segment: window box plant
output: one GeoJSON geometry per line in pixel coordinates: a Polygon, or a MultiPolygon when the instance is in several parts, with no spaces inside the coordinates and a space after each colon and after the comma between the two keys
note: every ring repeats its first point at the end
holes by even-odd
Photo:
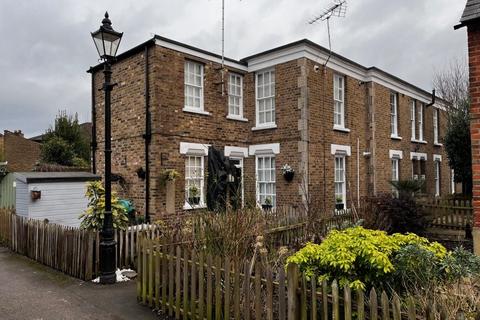
{"type": "Polygon", "coordinates": [[[199,205],[200,203],[200,192],[199,188],[195,185],[193,185],[188,188],[188,201],[190,205],[199,205]]]}
{"type": "Polygon", "coordinates": [[[287,182],[291,182],[293,180],[294,176],[294,170],[290,165],[286,164],[281,167],[284,178],[287,182]]]}
{"type": "Polygon", "coordinates": [[[272,209],[273,207],[273,203],[271,198],[270,197],[266,197],[264,203],[262,205],[262,209],[266,211],[268,211],[272,209]]]}
{"type": "Polygon", "coordinates": [[[336,210],[344,210],[344,207],[343,198],[339,196],[336,197],[336,202],[335,206],[336,210]]]}

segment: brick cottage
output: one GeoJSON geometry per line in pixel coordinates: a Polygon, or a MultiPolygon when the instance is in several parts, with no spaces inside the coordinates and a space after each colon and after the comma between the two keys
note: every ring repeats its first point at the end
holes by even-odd
{"type": "MultiPolygon", "coordinates": [[[[330,58],[328,50],[308,40],[301,40],[239,60],[225,59],[224,72],[219,55],[159,36],[155,37],[119,55],[112,68],[114,81],[119,84],[112,93],[112,171],[121,177],[120,195],[132,199],[140,212],[157,216],[205,206],[206,174],[208,146],[214,146],[235,162],[242,172],[244,202],[255,201],[261,205],[268,198],[277,206],[301,204],[307,198],[323,210],[334,208],[337,197],[347,208],[358,206],[362,197],[392,190],[389,180],[426,179],[424,193],[431,196],[441,196],[451,192],[451,171],[441,142],[446,122],[442,100],[432,103],[432,94],[374,67],[367,68],[335,53],[330,58]],[[173,187],[162,182],[161,176],[165,169],[176,169],[180,175],[173,187]],[[192,205],[187,199],[191,185],[199,186],[201,199],[199,205],[192,205]],[[287,163],[296,171],[292,182],[283,178],[281,167],[287,163]]],[[[93,169],[101,173],[103,169],[103,139],[104,133],[103,92],[98,90],[103,84],[102,65],[89,69],[92,75],[93,169]]]]}

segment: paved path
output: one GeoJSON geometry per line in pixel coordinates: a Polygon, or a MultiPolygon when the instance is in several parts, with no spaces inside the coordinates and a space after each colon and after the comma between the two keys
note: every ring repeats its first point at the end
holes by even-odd
{"type": "Polygon", "coordinates": [[[115,320],[132,319],[159,319],[153,311],[136,303],[136,290],[134,281],[108,286],[103,286],[81,281],[67,276],[19,255],[12,254],[7,249],[0,247],[0,319],[11,320],[28,320],[32,319],[41,320],[73,319],[77,320],[90,319],[111,319],[115,320]]]}

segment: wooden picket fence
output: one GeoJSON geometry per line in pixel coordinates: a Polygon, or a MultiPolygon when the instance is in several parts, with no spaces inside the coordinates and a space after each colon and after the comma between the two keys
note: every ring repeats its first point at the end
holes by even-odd
{"type": "Polygon", "coordinates": [[[438,307],[433,306],[427,315],[418,313],[413,299],[402,300],[394,293],[389,297],[386,292],[379,292],[373,288],[370,292],[366,293],[361,290],[352,291],[348,286],[340,287],[336,281],[318,283],[315,279],[307,280],[299,271],[297,266],[293,264],[289,265],[287,271],[282,268],[274,270],[259,263],[252,265],[249,261],[240,262],[196,252],[177,246],[160,245],[157,241],[145,238],[141,240],[137,284],[137,297],[140,302],[158,310],[164,315],[177,319],[255,319],[280,320],[353,319],[415,320],[419,318],[431,319],[434,314],[443,315],[438,307]]]}
{"type": "Polygon", "coordinates": [[[420,201],[419,203],[423,208],[430,218],[429,227],[464,230],[467,225],[472,226],[473,216],[473,212],[472,201],[469,199],[431,199],[426,201],[420,201]]]}
{"type": "MultiPolygon", "coordinates": [[[[38,262],[77,278],[88,281],[96,277],[99,272],[99,253],[100,237],[99,232],[88,231],[60,225],[47,223],[40,220],[30,219],[16,215],[10,210],[0,210],[0,241],[7,246],[14,252],[28,257],[38,262]]],[[[159,230],[155,225],[145,224],[137,226],[131,226],[127,231],[117,230],[114,236],[117,243],[116,249],[116,267],[121,268],[136,268],[138,249],[138,240],[141,236],[152,239],[159,236],[159,230]]]]}

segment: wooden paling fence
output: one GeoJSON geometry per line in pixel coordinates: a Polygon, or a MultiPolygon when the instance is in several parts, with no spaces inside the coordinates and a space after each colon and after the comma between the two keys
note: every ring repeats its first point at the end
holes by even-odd
{"type": "Polygon", "coordinates": [[[472,227],[473,212],[472,201],[467,199],[430,199],[432,200],[419,202],[430,218],[429,226],[451,229],[465,229],[468,223],[472,227]]]}
{"type": "Polygon", "coordinates": [[[402,300],[394,293],[389,297],[386,292],[379,292],[373,289],[367,293],[360,290],[351,290],[348,286],[340,287],[336,281],[329,283],[325,281],[319,283],[314,279],[308,280],[301,275],[296,265],[291,264],[286,272],[281,266],[279,270],[273,270],[256,262],[253,267],[249,262],[240,262],[196,252],[177,246],[163,246],[151,239],[143,239],[140,244],[140,251],[137,284],[137,298],[144,304],[159,310],[165,315],[179,319],[257,319],[278,320],[355,319],[392,319],[396,320],[405,319],[414,320],[418,317],[429,319],[435,314],[443,315],[438,308],[433,306],[427,315],[418,313],[413,299],[402,300]]]}
{"type": "MultiPolygon", "coordinates": [[[[54,224],[46,223],[40,220],[30,219],[16,215],[12,211],[0,210],[0,242],[6,245],[13,251],[72,276],[87,281],[97,277],[99,270],[99,253],[100,237],[99,232],[90,231],[54,224]]],[[[138,241],[139,237],[155,238],[159,236],[159,230],[155,225],[145,224],[137,226],[132,226],[126,231],[116,230],[114,236],[117,243],[116,250],[116,267],[121,268],[136,268],[138,249],[138,241]]]]}

